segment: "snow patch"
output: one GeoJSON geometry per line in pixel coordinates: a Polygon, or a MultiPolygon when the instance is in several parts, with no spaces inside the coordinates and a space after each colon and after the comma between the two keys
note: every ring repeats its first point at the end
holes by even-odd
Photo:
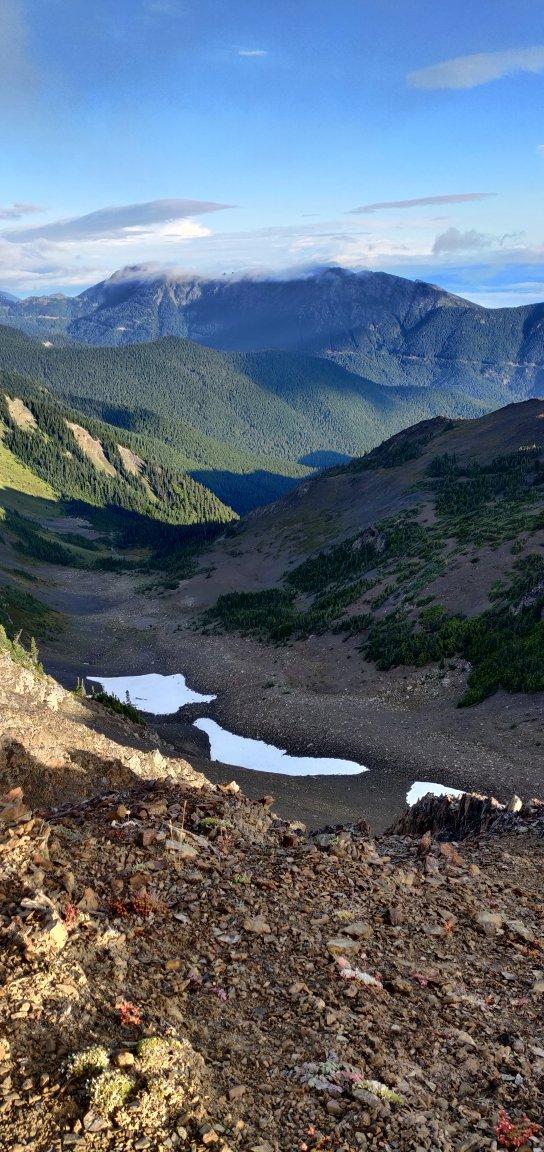
{"type": "Polygon", "coordinates": [[[455,797],[460,797],[465,794],[463,791],[452,787],[445,786],[439,783],[416,781],[413,784],[407,794],[406,799],[408,806],[413,806],[421,798],[429,794],[437,796],[442,796],[447,795],[455,797]]]}
{"type": "Polygon", "coordinates": [[[239,736],[229,732],[211,719],[203,718],[195,721],[194,726],[205,732],[209,738],[211,759],[230,765],[257,771],[294,776],[343,775],[354,775],[367,771],[367,768],[352,761],[334,758],[302,756],[291,756],[284,750],[259,740],[239,736]]]}
{"type": "Polygon", "coordinates": [[[145,675],[117,677],[85,677],[91,681],[99,684],[103,690],[124,703],[127,699],[127,692],[131,704],[139,710],[157,715],[171,715],[187,704],[211,703],[216,697],[212,695],[202,695],[187,687],[185,678],[182,674],[164,675],[153,673],[145,675]]]}

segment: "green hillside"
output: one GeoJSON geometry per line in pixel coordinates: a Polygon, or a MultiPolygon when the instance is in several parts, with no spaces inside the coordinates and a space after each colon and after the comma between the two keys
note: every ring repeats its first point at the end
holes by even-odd
{"type": "MultiPolygon", "coordinates": [[[[544,692],[544,441],[542,404],[531,400],[471,421],[432,420],[404,432],[365,456],[312,481],[294,507],[291,502],[273,507],[260,525],[259,551],[278,546],[272,541],[296,540],[281,581],[263,589],[262,575],[252,573],[259,590],[252,591],[241,568],[242,590],[223,593],[203,618],[204,628],[238,631],[270,643],[290,643],[329,633],[350,642],[349,654],[382,670],[462,659],[467,662],[468,679],[459,704],[475,705],[500,688],[510,692],[544,692]],[[328,528],[330,543],[318,550],[303,543],[318,523],[328,528]]],[[[238,554],[246,555],[251,524],[236,529],[238,554]]]]}
{"type": "Polygon", "coordinates": [[[194,544],[234,518],[235,513],[206,488],[176,465],[175,452],[160,441],[115,428],[62,404],[42,386],[5,370],[0,374],[0,623],[10,637],[22,630],[26,638],[47,636],[50,629],[61,625],[40,600],[40,587],[50,579],[42,565],[52,565],[57,569],[111,569],[160,570],[172,586],[192,567],[191,554],[194,544]]]}
{"type": "Polygon", "coordinates": [[[132,433],[152,437],[163,464],[190,472],[212,490],[219,499],[241,513],[281,496],[299,478],[308,474],[308,469],[296,462],[299,455],[322,444],[309,425],[304,433],[292,408],[234,369],[227,357],[182,340],[171,339],[119,349],[78,346],[47,347],[12,328],[0,327],[0,367],[42,382],[63,401],[94,417],[132,433]]]}
{"type": "MultiPolygon", "coordinates": [[[[358,455],[373,448],[384,439],[412,423],[440,414],[458,417],[475,416],[501,403],[500,390],[489,385],[477,401],[461,388],[447,393],[433,387],[383,387],[332,361],[302,353],[266,351],[268,352],[230,353],[229,358],[236,368],[282,399],[295,409],[303,426],[309,422],[322,447],[327,444],[329,451],[358,455]]],[[[319,446],[313,445],[307,451],[315,450],[319,446]]]]}
{"type": "Polygon", "coordinates": [[[47,348],[14,330],[3,327],[0,334],[0,365],[42,381],[64,399],[80,407],[82,401],[92,401],[102,412],[107,404],[110,414],[117,411],[117,419],[133,427],[134,411],[140,426],[150,413],[159,418],[161,432],[164,436],[179,432],[179,422],[183,422],[188,437],[187,454],[195,464],[207,466],[210,462],[198,448],[199,438],[195,431],[224,443],[224,463],[228,463],[228,445],[245,454],[295,459],[310,446],[319,446],[311,428],[302,427],[290,405],[238,371],[227,356],[184,340],[171,337],[150,343],[118,348],[76,346],[47,348]]]}
{"type": "Polygon", "coordinates": [[[2,422],[4,444],[19,461],[26,465],[64,499],[80,500],[99,507],[111,505],[154,519],[174,524],[190,524],[231,520],[234,514],[209,491],[179,468],[174,469],[160,442],[120,430],[63,405],[43,387],[13,373],[0,372],[0,418],[2,422]],[[79,442],[70,424],[88,434],[91,454],[79,442]],[[28,415],[19,421],[14,414],[15,400],[28,415]],[[100,446],[101,458],[97,460],[92,457],[92,441],[100,446]]]}
{"type": "Polygon", "coordinates": [[[411,422],[440,413],[453,416],[474,416],[502,402],[500,392],[490,385],[477,402],[461,389],[445,393],[435,388],[385,388],[349,371],[330,360],[294,352],[221,353],[175,337],[116,348],[78,345],[47,347],[12,328],[0,328],[0,365],[39,379],[64,400],[93,416],[137,433],[149,434],[177,452],[177,461],[240,512],[281,495],[288,486],[285,481],[305,474],[298,461],[330,461],[328,454],[359,455],[411,422]]]}

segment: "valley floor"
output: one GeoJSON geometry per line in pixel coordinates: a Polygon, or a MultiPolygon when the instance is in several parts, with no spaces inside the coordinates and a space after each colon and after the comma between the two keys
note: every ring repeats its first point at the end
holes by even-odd
{"type": "Polygon", "coordinates": [[[109,675],[183,672],[194,689],[218,694],[215,704],[184,709],[183,719],[153,719],[153,725],[172,746],[187,756],[214,781],[223,782],[236,778],[250,797],[273,793],[279,813],[315,826],[343,822],[363,814],[377,831],[384,830],[403,810],[407,791],[414,780],[426,780],[493,794],[506,801],[514,791],[527,798],[542,792],[543,696],[511,696],[501,692],[472,709],[457,709],[466,670],[458,663],[441,672],[435,667],[378,674],[364,662],[352,642],[337,636],[317,637],[286,648],[267,648],[254,641],[231,635],[204,636],[191,628],[195,615],[218,590],[201,574],[176,590],[153,598],[138,593],[134,577],[64,570],[61,584],[47,588],[47,601],[64,612],[65,628],[41,649],[47,668],[71,688],[79,675],[109,675]],[[190,723],[199,715],[209,715],[231,731],[272,742],[293,753],[347,757],[371,769],[358,777],[297,778],[263,774],[209,762],[206,737],[190,723]]]}

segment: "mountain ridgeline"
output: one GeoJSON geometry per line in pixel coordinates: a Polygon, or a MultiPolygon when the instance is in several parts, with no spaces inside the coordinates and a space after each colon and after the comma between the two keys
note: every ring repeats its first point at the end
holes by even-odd
{"type": "Polygon", "coordinates": [[[186,338],[213,349],[251,353],[262,349],[304,352],[331,360],[359,376],[382,385],[456,387],[479,401],[496,393],[498,402],[526,398],[543,386],[544,342],[544,304],[489,310],[428,284],[378,272],[354,273],[337,267],[285,280],[179,278],[137,267],[124,269],[72,299],[59,295],[18,300],[0,295],[0,320],[44,339],[62,338],[93,345],[124,345],[171,336],[186,338]]]}
{"type": "Polygon", "coordinates": [[[0,371],[5,374],[3,394],[27,405],[32,421],[19,425],[4,401],[5,446],[64,497],[113,506],[166,523],[183,524],[221,522],[281,498],[316,471],[364,455],[404,428],[436,416],[469,419],[544,391],[544,306],[489,311],[429,285],[379,273],[353,273],[335,268],[289,280],[181,279],[136,268],[124,270],[74,298],[57,296],[22,300],[0,293],[0,371]]]}

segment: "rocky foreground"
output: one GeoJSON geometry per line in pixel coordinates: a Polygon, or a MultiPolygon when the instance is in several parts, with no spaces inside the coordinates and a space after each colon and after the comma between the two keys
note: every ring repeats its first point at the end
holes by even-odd
{"type": "Polygon", "coordinates": [[[424,802],[391,833],[375,841],[365,823],[314,835],[274,817],[270,798],[251,804],[234,784],[214,787],[185,763],[152,746],[150,735],[65,692],[46,677],[0,653],[0,781],[5,793],[0,809],[0,1148],[8,1150],[121,1152],[207,1148],[248,1152],[365,1151],[455,1152],[544,1147],[543,805],[512,805],[512,811],[482,800],[424,802]]]}

